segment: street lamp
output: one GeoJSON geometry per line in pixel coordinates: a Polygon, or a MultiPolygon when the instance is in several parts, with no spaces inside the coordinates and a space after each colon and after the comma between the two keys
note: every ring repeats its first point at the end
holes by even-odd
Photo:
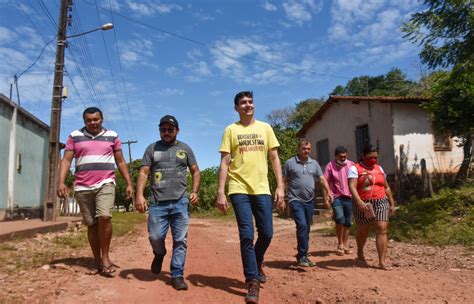
{"type": "Polygon", "coordinates": [[[59,18],[55,66],[52,100],[50,126],[48,157],[48,178],[46,198],[43,217],[45,221],[56,221],[57,215],[57,184],[60,144],[59,138],[60,136],[60,130],[63,89],[64,55],[65,48],[67,44],[66,39],[83,35],[100,30],[109,30],[113,28],[113,24],[109,23],[105,24],[98,28],[85,32],[69,36],[66,35],[67,12],[69,7],[69,0],[61,0],[61,5],[59,18]]]}
{"type": "Polygon", "coordinates": [[[80,36],[93,32],[100,30],[106,31],[107,30],[113,29],[113,27],[114,27],[112,23],[107,23],[103,25],[102,26],[92,30],[87,31],[82,33],[76,34],[69,36],[65,37],[67,38],[70,38],[80,36]]]}

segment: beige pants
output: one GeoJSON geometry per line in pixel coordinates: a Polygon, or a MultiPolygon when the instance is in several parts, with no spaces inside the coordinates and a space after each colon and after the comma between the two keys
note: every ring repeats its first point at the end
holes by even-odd
{"type": "Polygon", "coordinates": [[[115,196],[115,185],[112,183],[107,183],[100,188],[93,190],[88,190],[75,192],[75,198],[79,205],[83,219],[84,225],[91,226],[97,223],[97,217],[103,216],[106,217],[112,217],[112,213],[114,204],[115,196]]]}

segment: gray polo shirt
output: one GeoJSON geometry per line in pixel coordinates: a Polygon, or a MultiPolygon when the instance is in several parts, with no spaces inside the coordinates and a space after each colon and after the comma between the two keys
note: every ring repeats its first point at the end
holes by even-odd
{"type": "Polygon", "coordinates": [[[142,161],[142,166],[150,166],[150,193],[149,202],[154,203],[170,200],[178,200],[187,192],[187,169],[197,163],[193,152],[190,147],[182,142],[178,141],[173,145],[164,144],[161,140],[148,146],[144,154],[142,161]]]}
{"type": "Polygon", "coordinates": [[[288,185],[288,192],[289,202],[296,201],[308,202],[314,199],[315,182],[319,180],[319,177],[323,175],[323,173],[320,166],[316,160],[310,158],[304,163],[301,162],[297,155],[296,155],[286,161],[283,170],[283,176],[287,179],[288,185]]]}

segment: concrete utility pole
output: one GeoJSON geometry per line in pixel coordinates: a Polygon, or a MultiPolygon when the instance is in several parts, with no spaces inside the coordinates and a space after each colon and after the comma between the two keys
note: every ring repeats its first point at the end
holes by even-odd
{"type": "MultiPolygon", "coordinates": [[[[132,180],[132,184],[133,184],[132,175],[133,171],[132,170],[131,162],[132,164],[131,151],[131,144],[137,143],[137,141],[132,141],[128,140],[127,142],[123,142],[123,144],[127,144],[128,145],[129,159],[129,167],[128,165],[130,178],[132,180]]],[[[135,203],[135,199],[133,195],[132,198],[132,210],[135,203]]],[[[128,212],[129,208],[129,207],[126,207],[128,212]]]]}
{"type": "MultiPolygon", "coordinates": [[[[123,144],[127,144],[128,145],[129,159],[129,163],[130,165],[132,161],[131,154],[131,144],[137,143],[137,141],[130,141],[130,140],[126,142],[123,142],[123,144]]],[[[130,168],[129,166],[129,170],[131,170],[130,168]]]]}
{"type": "Polygon", "coordinates": [[[62,96],[64,69],[64,56],[66,44],[67,20],[67,12],[70,4],[70,0],[61,0],[58,28],[55,66],[50,123],[50,130],[48,156],[48,184],[46,201],[44,205],[44,221],[56,221],[58,209],[57,204],[58,200],[57,195],[57,180],[59,167],[60,145],[60,130],[61,122],[62,96]]]}

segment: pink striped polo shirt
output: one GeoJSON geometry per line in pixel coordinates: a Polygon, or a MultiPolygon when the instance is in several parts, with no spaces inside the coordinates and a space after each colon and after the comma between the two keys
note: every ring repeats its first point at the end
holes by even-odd
{"type": "Polygon", "coordinates": [[[334,198],[342,197],[346,197],[351,198],[352,196],[348,186],[348,177],[347,179],[349,169],[354,165],[354,162],[347,160],[346,164],[342,166],[338,164],[333,160],[327,164],[324,172],[324,176],[328,182],[329,186],[334,198]]]}
{"type": "Polygon", "coordinates": [[[94,190],[99,188],[106,183],[115,183],[115,163],[114,152],[121,150],[121,142],[116,132],[104,129],[96,136],[91,135],[85,128],[73,131],[68,137],[65,150],[74,152],[75,164],[75,178],[74,191],[94,190]]]}

